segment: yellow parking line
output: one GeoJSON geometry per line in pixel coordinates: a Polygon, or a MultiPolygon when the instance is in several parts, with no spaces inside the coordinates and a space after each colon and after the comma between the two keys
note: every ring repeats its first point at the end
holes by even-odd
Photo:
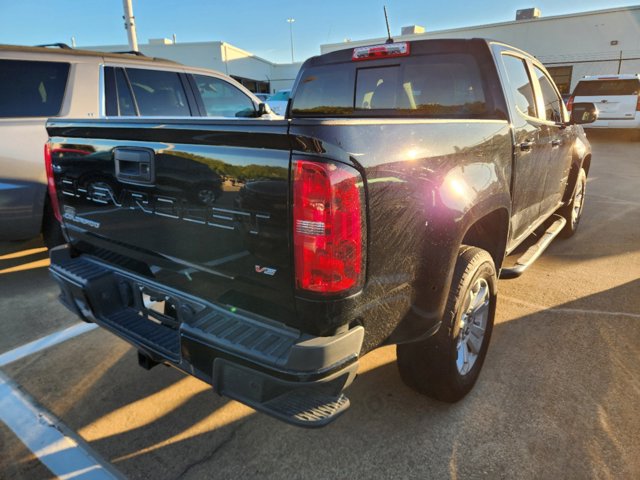
{"type": "Polygon", "coordinates": [[[49,258],[44,259],[19,265],[14,267],[7,268],[0,271],[0,275],[5,274],[28,270],[39,268],[48,267],[50,263],[49,258]]]}
{"type": "Polygon", "coordinates": [[[29,249],[0,256],[0,261],[12,259],[19,258],[40,253],[48,251],[46,247],[37,248],[29,249]]]}

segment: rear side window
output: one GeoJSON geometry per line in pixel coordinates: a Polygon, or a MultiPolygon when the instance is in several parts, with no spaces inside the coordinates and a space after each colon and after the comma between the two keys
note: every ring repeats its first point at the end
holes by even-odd
{"type": "Polygon", "coordinates": [[[561,122],[562,120],[561,100],[558,96],[553,86],[545,73],[541,71],[538,67],[534,66],[534,71],[540,85],[544,107],[544,112],[541,112],[540,118],[554,122],[561,122]]]}
{"type": "Polygon", "coordinates": [[[636,79],[627,79],[623,80],[600,80],[580,81],[577,85],[574,92],[574,96],[603,96],[634,95],[638,95],[640,91],[640,81],[636,79]]]}
{"type": "Polygon", "coordinates": [[[204,105],[207,116],[224,117],[251,117],[255,115],[255,107],[253,102],[250,98],[237,88],[225,81],[219,78],[203,75],[193,75],[193,76],[204,105]]]}
{"type": "Polygon", "coordinates": [[[191,114],[187,101],[186,94],[178,73],[163,71],[131,68],[127,68],[126,72],[141,116],[190,116],[191,114]]]}
{"type": "Polygon", "coordinates": [[[510,55],[503,55],[502,59],[508,79],[508,86],[517,110],[522,114],[532,117],[536,117],[535,99],[531,82],[527,71],[525,62],[521,59],[510,55]]]}
{"type": "Polygon", "coordinates": [[[0,60],[0,117],[4,118],[11,117],[47,117],[59,115],[64,95],[70,66],[68,63],[8,60],[0,60]]]}
{"type": "Polygon", "coordinates": [[[135,116],[136,112],[135,105],[128,81],[126,77],[123,69],[118,68],[115,73],[117,97],[118,115],[123,116],[135,116]]]}
{"type": "Polygon", "coordinates": [[[481,72],[474,57],[468,53],[455,54],[437,54],[416,56],[400,64],[372,67],[359,64],[350,68],[343,64],[310,68],[302,77],[293,102],[292,111],[294,115],[342,115],[367,116],[412,115],[426,117],[484,118],[489,114],[481,72]]]}

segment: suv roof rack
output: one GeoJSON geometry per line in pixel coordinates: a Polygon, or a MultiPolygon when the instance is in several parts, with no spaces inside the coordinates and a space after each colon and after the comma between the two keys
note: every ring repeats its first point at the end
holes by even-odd
{"type": "Polygon", "coordinates": [[[63,49],[67,49],[71,50],[73,48],[68,45],[69,44],[63,43],[52,43],[48,44],[44,44],[36,45],[36,47],[57,47],[63,49]]]}
{"type": "Polygon", "coordinates": [[[146,57],[146,55],[139,51],[129,50],[131,51],[118,51],[110,52],[108,53],[121,54],[129,54],[139,56],[146,57]]]}

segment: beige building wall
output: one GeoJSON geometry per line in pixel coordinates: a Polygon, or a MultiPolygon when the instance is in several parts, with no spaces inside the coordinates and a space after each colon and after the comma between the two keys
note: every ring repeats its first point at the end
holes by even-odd
{"type": "MultiPolygon", "coordinates": [[[[185,65],[210,69],[229,75],[265,82],[270,82],[271,93],[281,89],[291,88],[299,70],[301,62],[290,64],[276,64],[226,42],[196,42],[174,43],[169,40],[152,40],[148,44],[139,44],[140,52],[148,56],[159,57],[175,61],[185,65]]],[[[102,46],[81,47],[92,50],[107,51],[125,51],[130,48],[126,45],[106,45],[102,46]]]]}
{"type": "MultiPolygon", "coordinates": [[[[636,6],[557,16],[539,18],[444,30],[404,36],[393,36],[395,41],[444,38],[488,38],[504,42],[520,48],[536,56],[548,67],[572,66],[571,90],[583,75],[618,73],[618,67],[621,73],[640,73],[640,5],[636,6]]],[[[321,52],[324,53],[357,46],[384,43],[385,38],[370,39],[332,44],[321,45],[321,52]]]]}

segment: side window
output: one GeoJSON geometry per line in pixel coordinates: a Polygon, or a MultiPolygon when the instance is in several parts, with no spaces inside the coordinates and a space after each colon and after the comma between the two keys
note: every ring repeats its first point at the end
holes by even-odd
{"type": "Polygon", "coordinates": [[[532,117],[536,116],[535,100],[533,88],[527,71],[525,62],[521,59],[510,55],[503,55],[502,59],[508,79],[510,89],[517,109],[523,114],[532,117]]]}
{"type": "Polygon", "coordinates": [[[541,88],[542,98],[544,106],[544,112],[540,112],[539,118],[549,121],[556,122],[562,122],[562,117],[561,100],[558,96],[551,82],[545,73],[534,65],[534,72],[539,82],[541,88]]]}
{"type": "Polygon", "coordinates": [[[131,68],[127,68],[126,72],[141,116],[191,116],[184,89],[178,73],[165,71],[131,68]]]}
{"type": "Polygon", "coordinates": [[[52,62],[7,60],[0,60],[0,118],[17,117],[46,117],[59,115],[64,95],[70,66],[68,63],[52,62]]]}
{"type": "Polygon", "coordinates": [[[136,111],[135,106],[130,88],[123,69],[119,68],[116,71],[116,81],[117,97],[118,111],[120,116],[136,116],[136,111]]]}
{"type": "Polygon", "coordinates": [[[253,117],[255,114],[255,106],[252,100],[238,89],[227,82],[219,78],[203,75],[194,74],[193,76],[204,105],[207,116],[218,117],[253,117]]]}

